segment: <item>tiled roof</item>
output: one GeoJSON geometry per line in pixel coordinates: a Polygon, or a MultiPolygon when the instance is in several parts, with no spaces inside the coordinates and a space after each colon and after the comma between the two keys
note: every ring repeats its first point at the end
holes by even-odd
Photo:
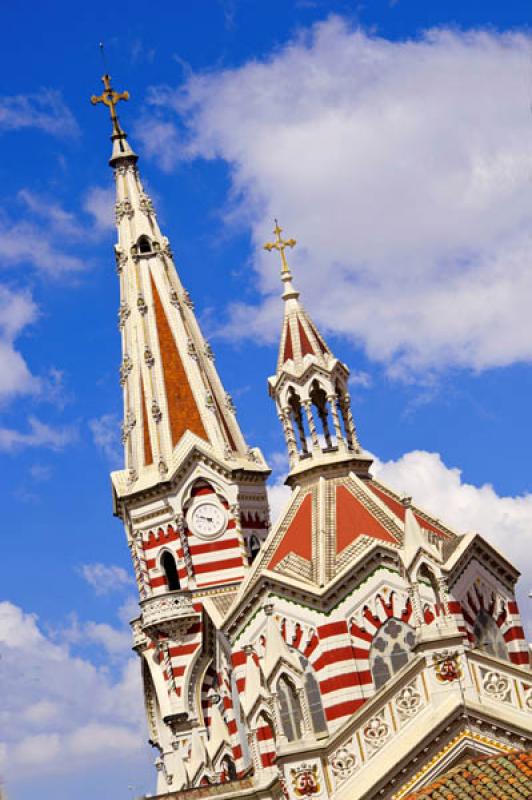
{"type": "Polygon", "coordinates": [[[492,756],[469,760],[442,775],[435,781],[425,788],[407,796],[403,800],[521,800],[532,797],[532,752],[515,751],[504,755],[492,756]]]}

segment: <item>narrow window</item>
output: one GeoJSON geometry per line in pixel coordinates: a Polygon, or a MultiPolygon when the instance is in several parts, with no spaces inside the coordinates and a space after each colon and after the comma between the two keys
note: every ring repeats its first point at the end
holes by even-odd
{"type": "Polygon", "coordinates": [[[410,626],[395,618],[390,618],[380,629],[373,640],[370,651],[370,666],[376,690],[384,685],[388,680],[410,660],[412,648],[415,642],[415,636],[414,631],[410,626]]]}
{"type": "Polygon", "coordinates": [[[286,677],[282,676],[279,680],[277,688],[282,729],[288,741],[294,741],[301,738],[301,733],[302,711],[297,692],[293,684],[286,677]]]}
{"type": "Polygon", "coordinates": [[[256,536],[252,535],[249,540],[250,561],[252,564],[260,550],[260,544],[258,539],[256,536]]]}
{"type": "Polygon", "coordinates": [[[475,621],[474,629],[475,643],[474,647],[498,658],[508,660],[508,653],[504,639],[499,627],[491,615],[483,609],[480,609],[475,621]]]}
{"type": "Polygon", "coordinates": [[[169,551],[165,551],[161,558],[161,565],[166,577],[168,588],[171,591],[180,589],[180,583],[175,560],[173,556],[169,551]]]}

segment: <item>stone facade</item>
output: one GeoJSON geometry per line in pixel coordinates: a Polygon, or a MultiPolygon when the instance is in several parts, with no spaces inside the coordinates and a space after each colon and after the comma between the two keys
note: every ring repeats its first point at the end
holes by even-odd
{"type": "Polygon", "coordinates": [[[285,435],[290,464],[291,497],[279,520],[270,528],[265,486],[269,471],[259,449],[248,447],[195,316],[193,305],[176,272],[169,242],[159,229],[154,206],[142,187],[136,157],[114,117],[112,168],[116,178],[117,268],[120,285],[119,325],[123,356],[119,374],[124,398],[124,469],[112,475],[115,513],[123,520],[134,566],[140,601],[139,616],[132,622],[134,646],[141,660],[150,741],[156,750],[157,796],[175,798],[211,796],[298,799],[309,797],[344,799],[405,798],[468,755],[505,753],[529,747],[532,736],[532,678],[527,647],[515,598],[516,568],[479,535],[458,532],[371,476],[371,458],[359,444],[350,404],[347,366],[336,358],[301,303],[286,261],[281,229],[276,225],[276,241],[267,248],[281,250],[284,311],[277,371],[268,384],[285,435]]]}

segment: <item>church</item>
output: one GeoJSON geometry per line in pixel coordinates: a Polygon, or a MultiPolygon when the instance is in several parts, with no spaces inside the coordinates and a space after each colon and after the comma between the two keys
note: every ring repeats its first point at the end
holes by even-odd
{"type": "Polygon", "coordinates": [[[260,450],[243,438],[232,399],[224,389],[211,348],[202,335],[191,300],[176,270],[170,243],[160,230],[153,202],[143,189],[136,156],[118,119],[115,106],[129,94],[115,92],[106,74],[103,93],[91,100],[108,106],[112,123],[111,165],[116,183],[116,267],[120,289],[119,326],[122,344],[120,375],[124,408],[124,469],[111,473],[114,513],[123,521],[139,594],[139,614],[132,622],[133,646],[140,660],[150,741],[156,754],[156,797],[177,800],[199,797],[301,800],[305,798],[345,800],[476,797],[532,797],[532,682],[528,649],[514,593],[520,571],[479,534],[458,531],[372,476],[371,458],[359,441],[349,395],[349,368],[336,357],[303,305],[286,256],[296,241],[284,237],[278,222],[266,247],[280,262],[282,320],[277,365],[267,384],[285,437],[290,467],[285,481],[292,493],[278,520],[271,524],[266,488],[270,470],[260,450]]]}

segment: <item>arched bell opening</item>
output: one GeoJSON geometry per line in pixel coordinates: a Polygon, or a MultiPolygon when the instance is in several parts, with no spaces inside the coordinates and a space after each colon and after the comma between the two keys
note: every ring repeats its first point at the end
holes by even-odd
{"type": "Polygon", "coordinates": [[[322,449],[330,449],[337,445],[336,439],[331,432],[330,406],[326,392],[321,386],[317,380],[314,380],[311,385],[309,394],[312,404],[316,411],[317,416],[320,425],[320,429],[318,433],[322,444],[322,449]]]}
{"type": "Polygon", "coordinates": [[[141,235],[137,241],[137,251],[139,255],[145,255],[149,254],[153,252],[153,248],[152,243],[150,239],[147,235],[141,235]]]}
{"type": "Polygon", "coordinates": [[[288,390],[288,395],[287,399],[294,432],[297,431],[299,442],[298,450],[302,456],[309,455],[309,451],[307,439],[307,434],[300,395],[299,396],[291,385],[288,390]]]}

